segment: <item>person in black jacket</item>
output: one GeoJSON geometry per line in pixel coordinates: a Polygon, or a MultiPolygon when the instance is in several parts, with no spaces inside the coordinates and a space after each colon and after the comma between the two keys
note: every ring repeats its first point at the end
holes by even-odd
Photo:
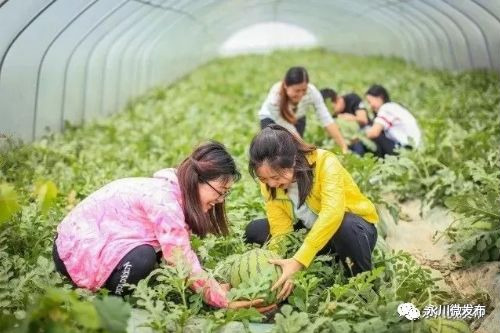
{"type": "MultiPolygon", "coordinates": [[[[329,100],[332,104],[332,109],[333,116],[350,121],[356,121],[361,129],[370,124],[370,120],[368,116],[367,110],[360,96],[354,93],[351,93],[343,95],[338,95],[336,91],[330,88],[325,88],[320,91],[324,100],[329,100]]],[[[359,155],[363,155],[367,150],[359,140],[349,146],[350,150],[359,155]]]]}

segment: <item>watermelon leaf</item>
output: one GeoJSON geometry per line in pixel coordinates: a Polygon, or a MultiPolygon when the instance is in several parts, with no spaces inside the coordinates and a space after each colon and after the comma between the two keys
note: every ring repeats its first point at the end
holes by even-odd
{"type": "Polygon", "coordinates": [[[0,223],[4,222],[10,219],[16,212],[20,210],[20,206],[18,202],[18,197],[16,192],[13,186],[9,184],[5,183],[0,183],[0,223]]]}

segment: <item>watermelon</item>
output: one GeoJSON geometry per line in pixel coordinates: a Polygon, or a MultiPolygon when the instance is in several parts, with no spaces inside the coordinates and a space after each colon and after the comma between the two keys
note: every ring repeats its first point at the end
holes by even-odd
{"type": "Polygon", "coordinates": [[[437,319],[429,319],[424,322],[431,333],[470,333],[471,331],[468,325],[465,321],[459,320],[455,320],[439,318],[437,319]]]}
{"type": "Polygon", "coordinates": [[[344,138],[348,143],[349,145],[354,143],[355,138],[359,140],[363,143],[365,147],[371,151],[376,151],[376,146],[375,142],[367,138],[365,132],[361,131],[359,126],[357,122],[340,118],[336,118],[335,120],[344,138]]]}
{"type": "Polygon", "coordinates": [[[237,288],[242,284],[250,285],[265,281],[268,288],[264,298],[266,305],[276,303],[277,297],[277,290],[271,293],[270,290],[271,286],[275,283],[282,274],[282,270],[280,266],[269,263],[269,259],[281,259],[275,252],[261,249],[253,249],[243,254],[232,264],[230,272],[230,283],[233,288],[237,288]]]}
{"type": "Polygon", "coordinates": [[[239,259],[240,255],[241,254],[233,254],[218,262],[215,267],[214,270],[214,274],[217,278],[225,283],[230,283],[230,278],[231,270],[233,263],[239,259]]]}

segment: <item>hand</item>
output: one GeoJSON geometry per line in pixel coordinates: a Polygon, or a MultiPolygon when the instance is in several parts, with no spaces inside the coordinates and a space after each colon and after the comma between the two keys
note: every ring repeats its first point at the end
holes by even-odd
{"type": "Polygon", "coordinates": [[[270,305],[266,306],[263,305],[264,300],[262,299],[255,299],[257,300],[253,300],[247,301],[246,300],[240,301],[234,301],[229,303],[228,306],[229,309],[237,309],[254,307],[259,313],[265,313],[273,310],[277,308],[277,305],[275,304],[270,305]]]}
{"type": "Polygon", "coordinates": [[[279,293],[278,292],[277,298],[278,302],[284,301],[285,299],[289,297],[289,296],[293,290],[294,286],[293,282],[290,278],[283,283],[283,286],[279,293]]]}
{"type": "Polygon", "coordinates": [[[341,113],[336,116],[339,118],[341,118],[346,120],[355,121],[356,119],[357,118],[353,115],[348,113],[341,113]]]}
{"type": "Polygon", "coordinates": [[[271,304],[271,305],[260,307],[256,307],[256,309],[259,313],[264,314],[269,313],[267,312],[275,311],[273,310],[277,309],[277,304],[271,304]]]}
{"type": "Polygon", "coordinates": [[[272,259],[268,261],[273,264],[280,265],[282,269],[282,274],[281,276],[272,287],[271,292],[282,286],[280,291],[277,296],[278,300],[283,300],[288,297],[293,289],[293,283],[290,278],[297,272],[303,268],[303,265],[293,258],[288,259],[272,259]]]}
{"type": "MultiPolygon", "coordinates": [[[[258,312],[262,313],[266,313],[271,311],[277,308],[277,305],[275,304],[270,305],[266,306],[258,306],[263,303],[263,299],[256,299],[258,300],[248,301],[235,301],[231,302],[228,304],[228,308],[234,309],[255,307],[258,312]]],[[[227,292],[231,289],[231,288],[230,284],[226,283],[222,284],[221,283],[221,288],[227,292]]]]}

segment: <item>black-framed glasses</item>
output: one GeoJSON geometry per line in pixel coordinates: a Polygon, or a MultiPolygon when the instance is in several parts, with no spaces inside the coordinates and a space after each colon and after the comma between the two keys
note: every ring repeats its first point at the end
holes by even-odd
{"type": "Polygon", "coordinates": [[[222,193],[214,187],[207,181],[201,178],[201,180],[215,191],[219,196],[216,200],[223,199],[223,200],[231,193],[231,189],[229,189],[224,193],[222,193]]]}

